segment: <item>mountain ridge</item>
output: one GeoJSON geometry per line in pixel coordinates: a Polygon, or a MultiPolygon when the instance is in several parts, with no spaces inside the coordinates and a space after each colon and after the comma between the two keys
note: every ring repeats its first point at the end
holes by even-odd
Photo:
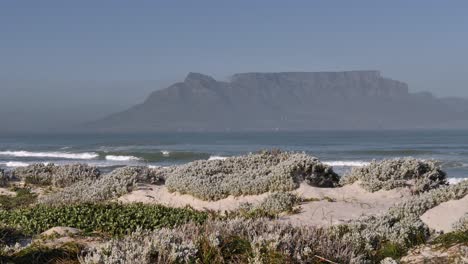
{"type": "Polygon", "coordinates": [[[406,83],[381,76],[380,71],[370,70],[366,71],[322,72],[289,72],[267,73],[254,72],[234,74],[228,81],[219,81],[208,75],[193,72],[189,73],[183,81],[174,84],[165,89],[153,91],[144,102],[124,111],[86,125],[88,129],[102,131],[125,132],[178,131],[236,131],[265,130],[372,129],[462,128],[468,128],[468,106],[464,106],[468,100],[458,98],[446,99],[435,98],[431,93],[411,93],[406,83]]]}

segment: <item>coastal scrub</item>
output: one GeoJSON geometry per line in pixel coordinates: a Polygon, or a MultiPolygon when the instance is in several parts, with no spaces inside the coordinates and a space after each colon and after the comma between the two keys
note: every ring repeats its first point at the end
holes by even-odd
{"type": "Polygon", "coordinates": [[[219,200],[229,196],[254,195],[270,192],[287,192],[298,188],[300,183],[304,181],[315,187],[333,187],[338,185],[339,177],[330,167],[321,163],[318,159],[302,153],[296,153],[276,151],[265,151],[258,153],[235,157],[231,157],[224,160],[196,161],[184,165],[172,167],[166,171],[166,185],[169,191],[192,195],[203,200],[219,200]]]}
{"type": "Polygon", "coordinates": [[[401,187],[410,187],[413,194],[425,192],[439,187],[448,185],[446,174],[435,161],[424,161],[411,158],[384,160],[379,162],[375,161],[366,166],[362,167],[353,168],[349,174],[341,178],[340,182],[342,185],[351,184],[359,180],[361,186],[368,191],[373,192],[383,189],[388,190],[401,187]]]}

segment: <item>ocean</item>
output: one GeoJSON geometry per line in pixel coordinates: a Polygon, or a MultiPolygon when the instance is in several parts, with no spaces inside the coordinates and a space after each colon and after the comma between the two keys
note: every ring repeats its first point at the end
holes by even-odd
{"type": "Polygon", "coordinates": [[[181,164],[200,159],[214,159],[254,152],[259,150],[276,148],[284,150],[306,152],[333,166],[338,173],[344,174],[353,167],[365,165],[374,160],[404,157],[439,160],[443,169],[447,172],[452,183],[468,177],[468,131],[315,131],[313,132],[267,132],[211,133],[187,133],[183,132],[169,133],[134,134],[90,134],[82,135],[60,134],[20,134],[0,135],[0,167],[7,170],[34,163],[53,163],[57,164],[84,163],[100,167],[104,171],[125,165],[166,166],[181,164]]]}

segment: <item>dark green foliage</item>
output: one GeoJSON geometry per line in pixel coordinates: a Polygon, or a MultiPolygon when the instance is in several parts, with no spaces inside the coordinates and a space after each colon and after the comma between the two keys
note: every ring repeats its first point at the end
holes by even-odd
{"type": "Polygon", "coordinates": [[[12,190],[16,192],[16,196],[2,195],[0,195],[0,209],[9,210],[26,207],[34,203],[37,199],[37,195],[31,192],[31,190],[26,188],[15,188],[12,190]]]}
{"type": "Polygon", "coordinates": [[[110,203],[106,204],[81,204],[56,206],[38,205],[33,208],[18,209],[12,211],[0,210],[0,217],[6,225],[19,228],[29,234],[37,234],[56,226],[64,226],[77,228],[87,232],[99,231],[113,235],[123,235],[136,230],[139,227],[150,230],[165,227],[172,227],[192,221],[198,223],[204,222],[207,218],[207,214],[190,209],[184,208],[170,208],[159,205],[154,205],[134,204],[126,205],[115,203],[110,203]]]}
{"type": "Polygon", "coordinates": [[[5,174],[4,170],[2,169],[0,169],[0,187],[4,187],[8,185],[8,178],[5,174]]]}
{"type": "Polygon", "coordinates": [[[0,263],[6,263],[29,264],[41,264],[45,263],[54,264],[70,264],[79,263],[78,257],[84,246],[74,243],[68,243],[56,248],[50,248],[45,246],[39,245],[32,245],[16,253],[11,256],[3,257],[3,260],[0,256],[0,263]]]}
{"type": "Polygon", "coordinates": [[[2,226],[0,226],[0,249],[2,245],[7,245],[12,244],[18,240],[19,239],[24,237],[24,235],[19,231],[13,228],[6,227],[2,226]]]}
{"type": "Polygon", "coordinates": [[[448,234],[443,234],[439,236],[430,243],[432,244],[436,244],[441,245],[445,247],[449,247],[455,245],[455,244],[464,243],[468,244],[468,232],[464,231],[455,231],[457,232],[446,233],[448,234]]]}
{"type": "Polygon", "coordinates": [[[218,247],[212,245],[212,244],[207,237],[202,237],[198,242],[197,249],[198,247],[198,253],[197,260],[199,260],[199,263],[207,264],[214,263],[248,263],[248,259],[252,257],[252,248],[250,242],[247,240],[238,236],[230,236],[223,239],[218,247]]]}
{"type": "Polygon", "coordinates": [[[374,260],[378,263],[379,261],[389,257],[393,259],[399,259],[405,255],[408,249],[398,244],[389,242],[385,242],[387,243],[382,243],[381,247],[378,249],[375,255],[374,260]]]}

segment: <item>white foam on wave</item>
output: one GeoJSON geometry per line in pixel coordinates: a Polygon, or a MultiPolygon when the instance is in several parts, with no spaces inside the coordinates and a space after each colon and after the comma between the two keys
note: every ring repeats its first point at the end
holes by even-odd
{"type": "Polygon", "coordinates": [[[19,151],[0,151],[0,155],[6,156],[21,157],[28,157],[49,158],[54,158],[75,159],[82,159],[84,160],[97,158],[99,156],[97,153],[91,152],[80,153],[58,152],[41,152],[19,151]]]}
{"type": "Polygon", "coordinates": [[[162,155],[166,157],[170,156],[170,151],[163,151],[165,150],[161,151],[162,155]]]}
{"type": "Polygon", "coordinates": [[[370,164],[370,162],[360,161],[323,161],[323,163],[330,166],[343,167],[361,167],[366,166],[370,164]]]}
{"type": "Polygon", "coordinates": [[[219,156],[210,156],[208,160],[211,160],[209,161],[214,160],[223,160],[227,159],[227,157],[219,156]]]}
{"type": "Polygon", "coordinates": [[[112,161],[133,161],[140,160],[140,158],[132,156],[124,156],[112,155],[108,155],[104,158],[107,160],[112,161]]]}
{"type": "Polygon", "coordinates": [[[29,166],[29,164],[24,162],[20,162],[12,161],[11,162],[7,162],[6,165],[8,167],[14,167],[12,168],[20,167],[24,167],[29,166]]]}
{"type": "Polygon", "coordinates": [[[168,166],[164,166],[152,165],[148,165],[148,168],[151,169],[168,168],[166,167],[168,166]]]}
{"type": "Polygon", "coordinates": [[[447,179],[450,185],[451,184],[456,184],[462,182],[466,180],[468,180],[468,178],[449,178],[447,179]]]}

